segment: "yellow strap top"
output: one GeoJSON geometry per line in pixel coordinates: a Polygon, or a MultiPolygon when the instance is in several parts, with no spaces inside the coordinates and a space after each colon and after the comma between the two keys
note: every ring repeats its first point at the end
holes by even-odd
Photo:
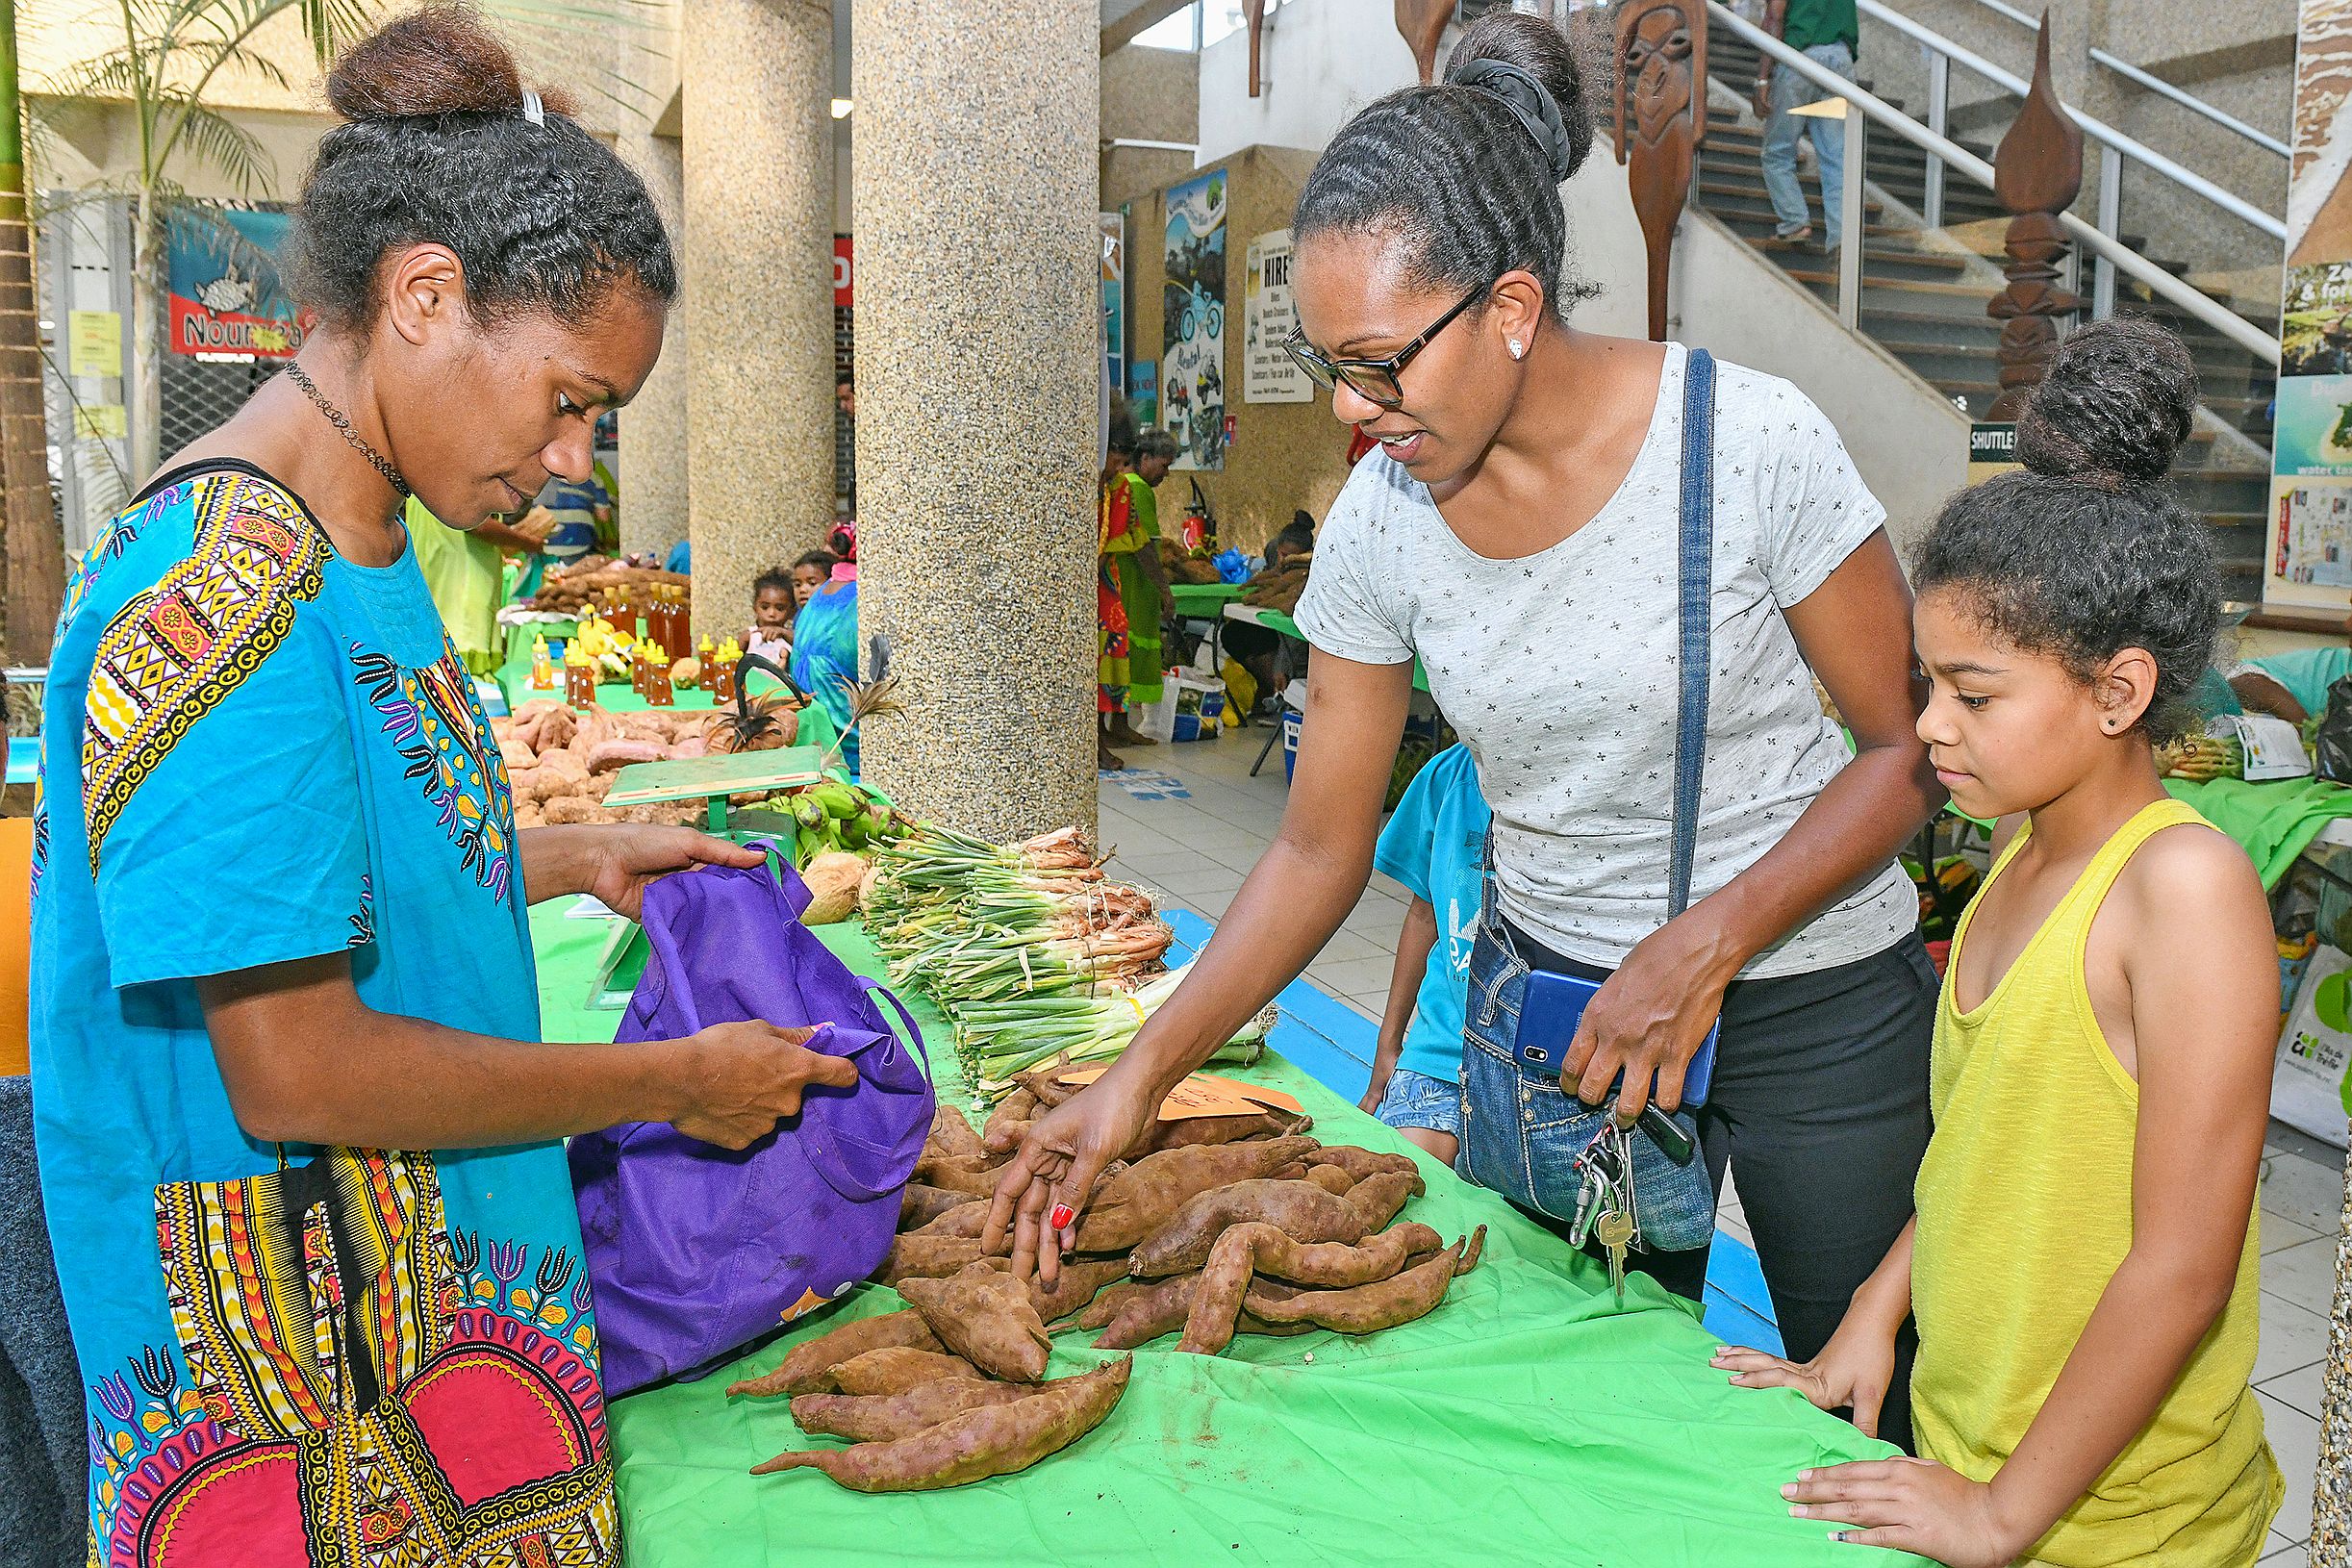
{"type": "MultiPolygon", "coordinates": [[[[1959,1010],[1954,987],[1974,917],[2031,830],[2020,831],[1960,924],[1952,948],[1934,1038],[1931,1091],[1935,1128],[1917,1178],[1912,1292],[1920,1344],[1911,1383],[1918,1452],[1978,1480],[1989,1479],[2025,1435],[2130,1244],[2138,1086],[2106,1043],[2084,980],[2087,937],[2104,899],[2134,853],[2159,830],[2202,821],[2190,806],[2168,799],[2144,807],[2102,847],[1985,999],[1971,1012],[1959,1010]]],[[[2230,1301],[2150,1423],[2031,1553],[2031,1562],[2085,1567],[2145,1563],[2179,1568],[2253,1562],[2284,1493],[2248,1381],[2256,1352],[2259,1246],[2251,1217],[2230,1301]]]]}

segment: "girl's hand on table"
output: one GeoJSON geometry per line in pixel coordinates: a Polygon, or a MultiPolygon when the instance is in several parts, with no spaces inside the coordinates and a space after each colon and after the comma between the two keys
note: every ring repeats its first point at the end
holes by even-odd
{"type": "Polygon", "coordinates": [[[1846,1543],[1907,1551],[1953,1568],[2005,1568],[2033,1543],[2002,1518],[1993,1484],[1973,1481],[1934,1461],[1899,1456],[1884,1460],[1856,1462],[1800,1472],[1797,1481],[1782,1489],[1795,1517],[1834,1521],[1850,1527],[1833,1531],[1833,1539],[1846,1543]]]}
{"type": "Polygon", "coordinates": [[[620,824],[607,826],[583,825],[541,830],[594,835],[581,841],[578,888],[632,920],[640,918],[645,888],[652,879],[706,864],[743,868],[760,866],[766,857],[759,851],[688,827],[651,824],[620,824]]]}
{"type": "Polygon", "coordinates": [[[982,1238],[982,1252],[1000,1255],[1010,1238],[1012,1270],[1016,1277],[1036,1277],[1049,1290],[1058,1282],[1060,1254],[1071,1248],[1078,1217],[1103,1167],[1137,1144],[1154,1119],[1160,1098],[1146,1083],[1127,1084],[1115,1064],[1101,1078],[1035,1120],[1019,1151],[1001,1174],[982,1238]]]}
{"type": "Polygon", "coordinates": [[[1603,1102],[1621,1071],[1625,1079],[1617,1095],[1619,1121],[1630,1127],[1651,1099],[1654,1079],[1657,1101],[1664,1111],[1679,1109],[1687,1066],[1720,1016],[1725,989],[1738,965],[1721,973],[1708,944],[1679,919],[1639,942],[1586,1006],[1559,1076],[1563,1091],[1593,1106],[1603,1102]]]}
{"type": "Polygon", "coordinates": [[[1896,1329],[1858,1321],[1861,1314],[1852,1312],[1814,1359],[1803,1364],[1745,1347],[1719,1347],[1710,1364],[1732,1373],[1732,1385],[1750,1388],[1792,1387],[1822,1411],[1850,1410],[1852,1423],[1866,1435],[1875,1436],[1883,1403],[1894,1378],[1896,1329]]]}
{"type": "Polygon", "coordinates": [[[728,1150],[743,1150],[799,1113],[804,1090],[812,1084],[851,1089],[859,1078],[853,1061],[806,1050],[804,1045],[820,1032],[816,1027],[783,1028],[755,1021],[713,1025],[680,1042],[686,1109],[669,1120],[680,1132],[728,1150]]]}

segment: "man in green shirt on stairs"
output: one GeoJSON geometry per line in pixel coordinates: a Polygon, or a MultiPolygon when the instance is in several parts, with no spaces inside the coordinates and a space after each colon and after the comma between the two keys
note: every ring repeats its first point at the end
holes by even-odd
{"type": "MultiPolygon", "coordinates": [[[[1761,171],[1776,215],[1778,237],[1802,243],[1813,238],[1808,205],[1797,176],[1797,145],[1808,127],[1815,151],[1826,221],[1826,249],[1834,253],[1841,243],[1844,129],[1838,121],[1795,115],[1795,109],[1831,95],[1792,68],[1779,68],[1769,56],[1759,55],[1754,100],[1755,111],[1765,123],[1760,157],[1761,171]]],[[[1768,0],[1763,29],[1840,77],[1852,80],[1859,48],[1859,20],[1855,0],[1768,0]]]]}

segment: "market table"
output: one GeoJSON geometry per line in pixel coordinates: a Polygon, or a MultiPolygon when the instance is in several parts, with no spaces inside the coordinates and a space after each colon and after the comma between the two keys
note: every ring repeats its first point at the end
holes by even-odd
{"type": "Polygon", "coordinates": [[[1177,616],[1198,619],[1215,619],[1225,605],[1237,601],[1249,591],[1245,585],[1219,583],[1209,584],[1175,583],[1169,588],[1177,616]]]}
{"type": "MultiPolygon", "coordinates": [[[[1283,636],[1302,642],[1306,640],[1294,619],[1288,614],[1265,606],[1253,606],[1236,602],[1226,604],[1223,613],[1226,618],[1272,630],[1283,636]]],[[[1417,657],[1413,662],[1413,689],[1426,694],[1429,692],[1425,670],[1417,657]]]]}
{"type": "MultiPolygon", "coordinates": [[[[1735,1391],[1707,1363],[1714,1342],[1689,1314],[1642,1276],[1630,1281],[1626,1310],[1615,1311],[1602,1270],[1493,1198],[1422,1158],[1430,1190],[1406,1212],[1450,1237],[1487,1225],[1483,1260],[1429,1317],[1373,1336],[1240,1337],[1222,1358],[1176,1353],[1172,1335],[1138,1353],[1126,1395],[1101,1429],[1026,1472],[948,1491],[870,1498],[807,1473],[755,1479],[749,1466],[784,1449],[815,1446],[791,1421],[785,1400],[727,1399],[728,1382],[773,1367],[793,1342],[900,1304],[895,1293],[872,1285],[708,1377],[619,1398],[608,1407],[631,1568],[741,1568],[840,1562],[857,1552],[943,1568],[1014,1564],[1379,1563],[1413,1559],[1606,1568],[1855,1563],[1819,1523],[1790,1519],[1778,1491],[1800,1468],[1892,1453],[1787,1391],[1735,1391]]],[[[566,918],[561,899],[531,911],[547,1038],[610,1038],[620,1015],[581,1007],[607,923],[566,918]]],[[[1320,1136],[1411,1153],[1410,1146],[1283,1060],[1277,1051],[1237,1075],[1288,1090],[1314,1113],[1320,1136]]],[[[967,1100],[939,1015],[911,997],[945,1099],[967,1100]]],[[[824,943],[862,974],[883,967],[858,925],[820,927],[824,943]]],[[[1066,1376],[1103,1362],[1082,1334],[1058,1335],[1050,1375],[1066,1376]]]]}
{"type": "MultiPolygon", "coordinates": [[[[505,694],[510,710],[523,702],[537,698],[562,698],[564,692],[562,670],[558,666],[554,689],[542,692],[529,687],[531,657],[529,639],[517,640],[511,639],[506,660],[494,676],[499,689],[505,694]]],[[[800,709],[800,727],[795,744],[830,746],[837,734],[831,719],[822,705],[811,702],[800,709]]],[[[621,713],[649,710],[650,704],[626,682],[610,681],[598,683],[596,703],[610,713],[621,713]]],[[[707,689],[675,691],[672,709],[676,711],[708,711],[718,706],[707,689]]]]}

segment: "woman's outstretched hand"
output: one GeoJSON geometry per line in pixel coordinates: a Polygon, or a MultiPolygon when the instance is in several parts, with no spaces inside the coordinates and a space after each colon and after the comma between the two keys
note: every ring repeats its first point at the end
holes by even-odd
{"type": "Polygon", "coordinates": [[[1058,1281],[1060,1256],[1071,1248],[1076,1222],[1104,1166],[1137,1144],[1156,1111],[1158,1098],[1141,1081],[1130,1082],[1114,1065],[1100,1079],[1034,1121],[1016,1156],[1003,1168],[981,1241],[985,1253],[1003,1253],[1009,1237],[1013,1273],[1021,1278],[1034,1275],[1050,1289],[1058,1281]]]}

